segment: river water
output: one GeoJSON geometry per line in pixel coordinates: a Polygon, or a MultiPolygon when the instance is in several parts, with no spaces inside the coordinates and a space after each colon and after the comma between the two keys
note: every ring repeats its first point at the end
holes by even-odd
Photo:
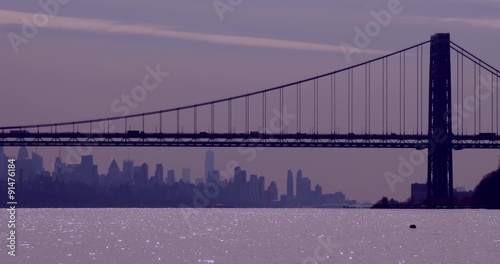
{"type": "Polygon", "coordinates": [[[3,208],[0,213],[0,236],[4,241],[0,251],[0,263],[29,263],[38,264],[77,263],[142,263],[233,263],[237,264],[286,263],[500,263],[500,210],[386,210],[364,209],[17,209],[17,245],[15,258],[7,255],[7,211],[3,208]],[[418,228],[410,229],[409,224],[415,224],[418,228]]]}

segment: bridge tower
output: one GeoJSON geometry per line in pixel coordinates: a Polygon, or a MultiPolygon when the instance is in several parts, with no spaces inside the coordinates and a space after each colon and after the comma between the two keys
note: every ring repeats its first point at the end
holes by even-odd
{"type": "Polygon", "coordinates": [[[430,206],[451,205],[453,200],[453,174],[452,151],[452,142],[451,97],[451,73],[450,50],[450,37],[449,33],[439,33],[431,36],[430,46],[429,91],[429,117],[428,134],[429,138],[428,159],[427,192],[427,204],[430,206]]]}

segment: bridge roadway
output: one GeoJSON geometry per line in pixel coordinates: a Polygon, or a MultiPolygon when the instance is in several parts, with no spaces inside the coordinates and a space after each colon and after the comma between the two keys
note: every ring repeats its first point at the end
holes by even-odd
{"type": "MultiPolygon", "coordinates": [[[[271,134],[255,132],[245,133],[209,133],[205,132],[193,133],[145,133],[138,131],[129,131],[125,133],[93,133],[71,132],[38,132],[18,131],[0,132],[0,145],[9,146],[92,146],[100,147],[113,146],[138,147],[238,147],[319,148],[403,148],[426,149],[434,143],[447,138],[443,135],[435,136],[431,141],[427,135],[370,134],[356,134],[352,133],[344,134],[276,133],[271,134]]],[[[500,136],[492,133],[481,133],[477,135],[452,135],[451,142],[453,149],[457,150],[464,149],[500,149],[500,136]]]]}

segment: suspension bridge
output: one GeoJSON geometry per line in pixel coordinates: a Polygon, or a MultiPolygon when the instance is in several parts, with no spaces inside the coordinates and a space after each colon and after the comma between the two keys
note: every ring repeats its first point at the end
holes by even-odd
{"type": "Polygon", "coordinates": [[[427,191],[429,205],[450,205],[453,201],[453,150],[486,148],[493,149],[500,148],[499,111],[499,81],[500,71],[452,41],[448,33],[438,33],[425,42],[352,66],[306,79],[251,93],[202,103],[130,115],[55,123],[7,126],[0,127],[0,146],[50,146],[201,147],[348,148],[412,148],[427,151],[428,160],[427,191]]]}

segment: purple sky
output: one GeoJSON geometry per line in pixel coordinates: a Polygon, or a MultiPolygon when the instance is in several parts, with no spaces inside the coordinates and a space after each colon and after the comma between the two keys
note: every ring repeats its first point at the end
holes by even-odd
{"type": "MultiPolygon", "coordinates": [[[[0,125],[33,124],[115,116],[121,114],[112,110],[113,102],[140,84],[147,73],[146,67],[159,68],[171,74],[134,107],[128,109],[133,113],[170,108],[248,93],[335,70],[425,41],[436,32],[450,32],[452,40],[494,66],[500,69],[500,20],[498,16],[500,5],[495,1],[460,0],[452,1],[400,1],[401,13],[392,15],[390,23],[359,53],[353,54],[349,63],[341,50],[340,43],[354,45],[355,27],[363,28],[367,22],[374,20],[370,12],[387,9],[389,1],[307,1],[291,0],[269,1],[259,0],[245,1],[219,16],[212,1],[129,1],[61,0],[54,17],[49,17],[47,24],[15,48],[11,43],[12,34],[23,36],[22,29],[26,19],[32,21],[34,13],[46,11],[35,1],[3,1],[0,5],[0,125]]],[[[216,167],[223,171],[229,161],[234,160],[252,174],[266,176],[266,186],[272,180],[277,181],[280,193],[285,193],[286,170],[302,169],[305,176],[322,185],[324,193],[343,190],[349,198],[364,201],[376,201],[383,195],[406,200],[412,182],[425,182],[426,164],[416,167],[415,172],[391,192],[383,175],[387,171],[397,172],[400,155],[407,158],[413,150],[373,149],[260,149],[253,160],[248,161],[249,155],[232,148],[216,150],[216,167]]],[[[148,149],[144,148],[93,148],[91,152],[100,166],[100,172],[106,171],[112,158],[120,161],[130,155],[137,163],[148,162],[152,171],[153,164],[162,162],[166,169],[175,169],[178,176],[182,167],[190,167],[194,178],[202,174],[205,149],[167,148],[148,149]]],[[[499,151],[480,150],[454,151],[455,185],[473,188],[484,174],[498,167],[499,151]]],[[[45,157],[45,168],[51,168],[58,148],[39,148],[39,152],[45,157]]],[[[63,148],[62,155],[66,162],[72,162],[68,150],[63,148]]],[[[6,149],[11,156],[17,153],[16,149],[6,149]]]]}

